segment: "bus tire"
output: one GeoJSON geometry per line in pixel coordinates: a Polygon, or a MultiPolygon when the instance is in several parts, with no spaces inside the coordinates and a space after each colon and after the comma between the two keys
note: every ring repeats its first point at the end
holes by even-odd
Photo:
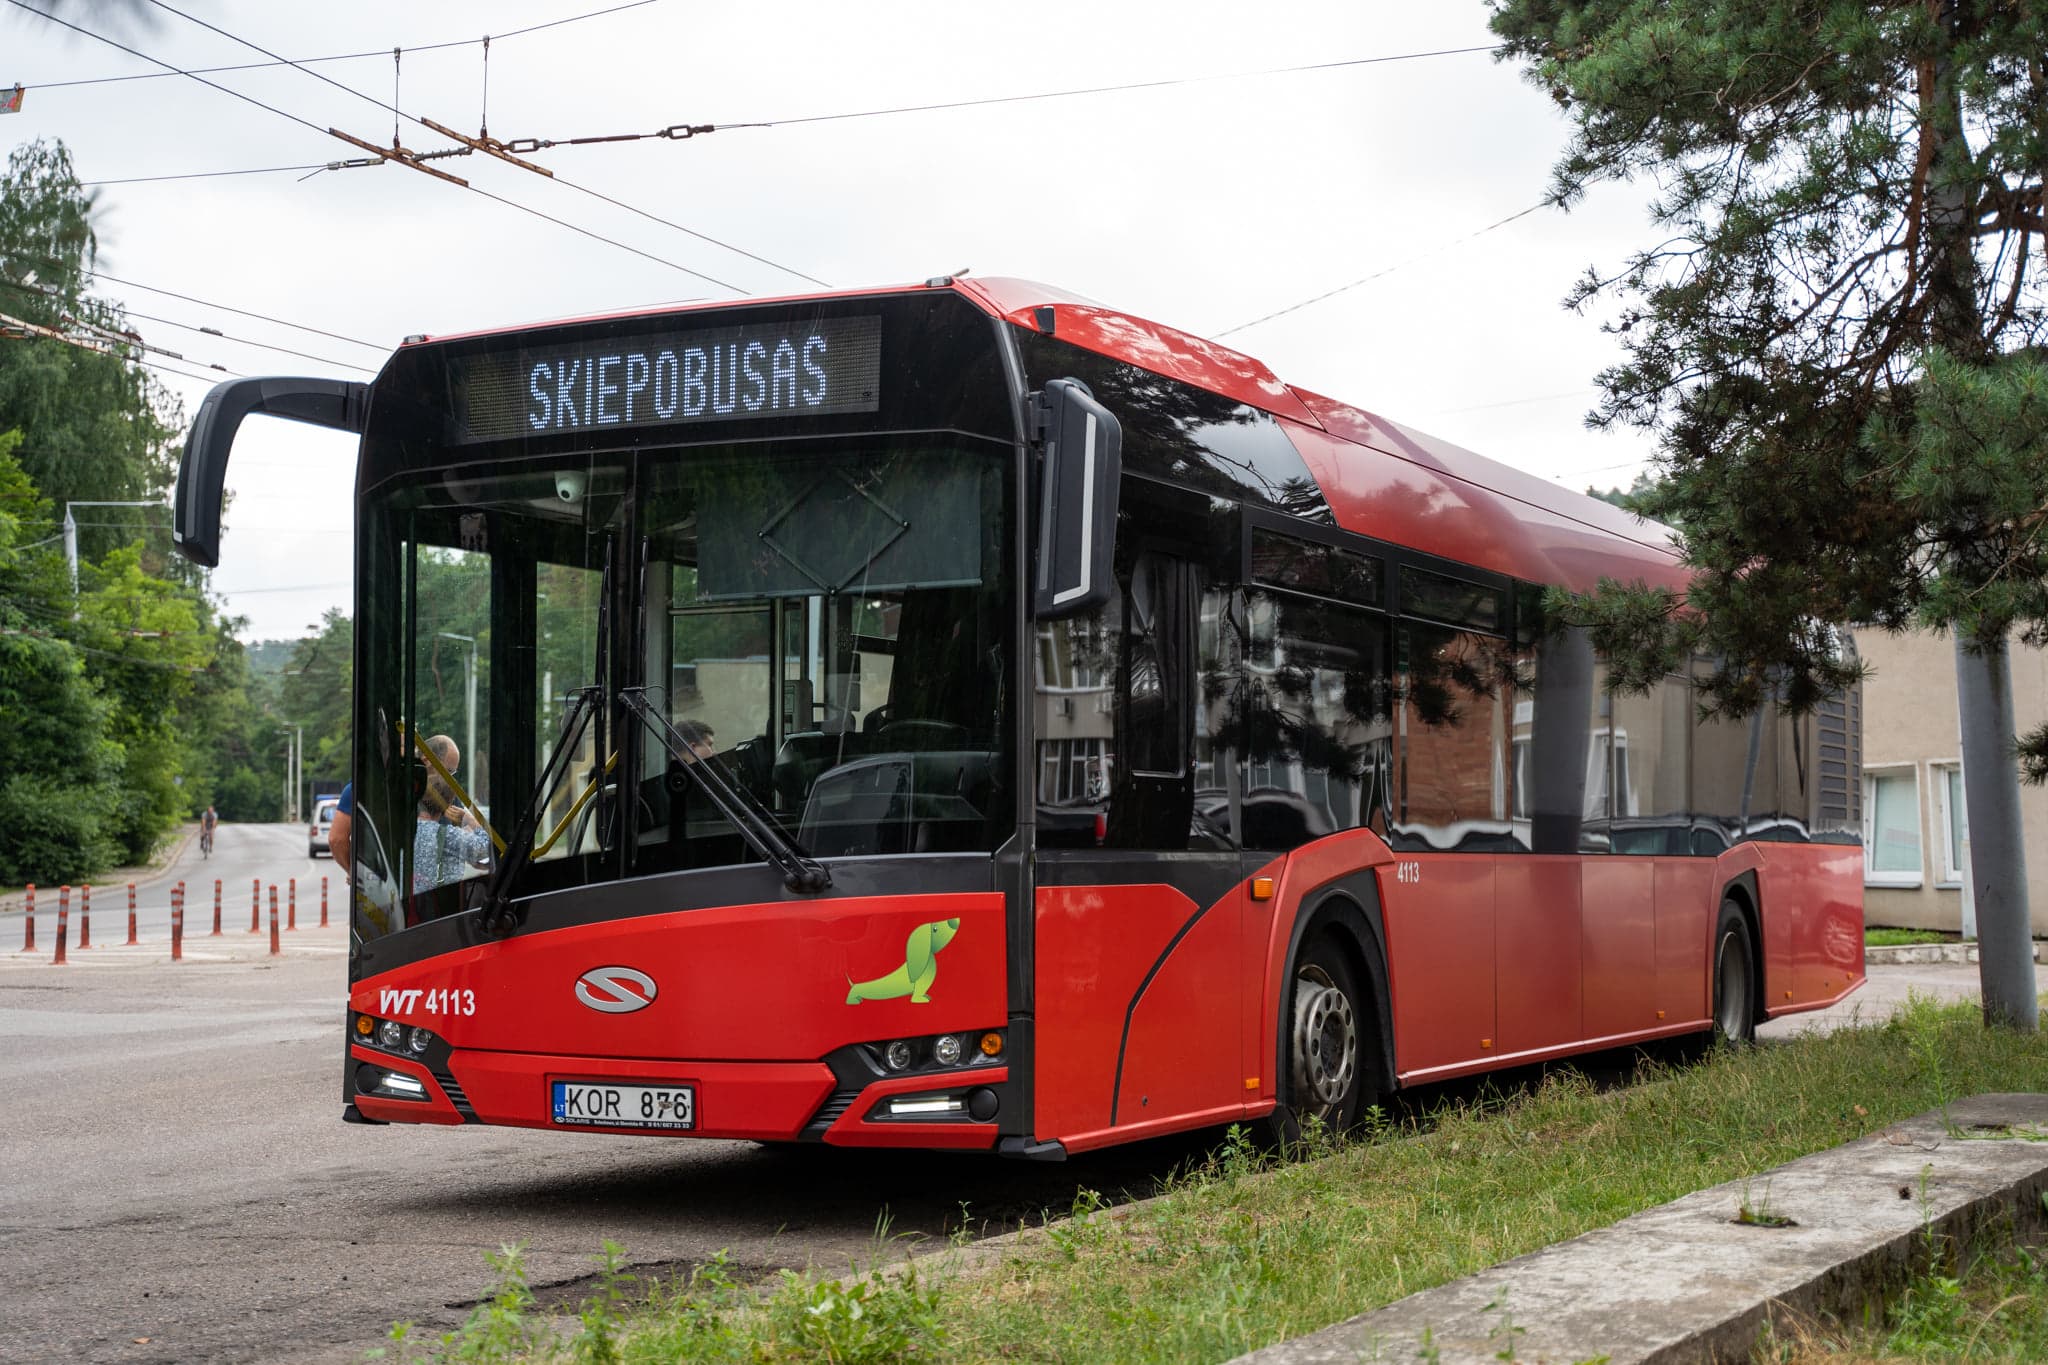
{"type": "Polygon", "coordinates": [[[1756,1006],[1758,987],[1755,956],[1749,923],[1739,903],[1730,897],[1721,903],[1714,939],[1713,978],[1713,1040],[1719,1046],[1744,1047],[1754,1043],[1756,1036],[1756,1006]]]}
{"type": "Polygon", "coordinates": [[[1284,1148],[1298,1144],[1309,1127],[1318,1126],[1331,1135],[1347,1132],[1357,1125],[1368,1104],[1369,1076],[1377,1074],[1377,1061],[1368,1051],[1374,1017],[1358,986],[1356,974],[1334,932],[1326,929],[1301,943],[1290,977],[1281,1024],[1286,1033],[1287,1074],[1283,1098],[1269,1120],[1270,1137],[1284,1148]]]}

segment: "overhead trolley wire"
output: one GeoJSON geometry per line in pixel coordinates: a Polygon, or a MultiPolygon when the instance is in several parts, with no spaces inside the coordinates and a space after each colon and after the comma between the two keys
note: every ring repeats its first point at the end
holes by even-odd
{"type": "MultiPolygon", "coordinates": [[[[295,63],[287,59],[199,68],[192,68],[190,72],[164,71],[35,83],[30,88],[44,90],[158,79],[181,74],[218,74],[267,69],[282,65],[326,63],[387,58],[391,52],[389,47],[372,51],[335,54],[300,59],[295,63]]],[[[655,3],[660,0],[632,0],[626,3],[533,25],[501,34],[490,35],[490,40],[499,41],[655,3]]],[[[474,46],[486,41],[483,37],[405,46],[404,51],[415,53],[474,46]]]]}
{"type": "MultiPolygon", "coordinates": [[[[146,0],[150,4],[216,34],[292,66],[307,75],[389,113],[448,137],[448,132],[377,97],[282,57],[257,43],[189,13],[163,0],[146,0]]],[[[549,178],[569,188],[706,243],[824,288],[830,288],[829,283],[805,272],[642,209],[610,195],[549,173],[549,178]]],[[[685,267],[674,267],[744,296],[751,291],[685,267]]],[[[494,199],[499,197],[471,186],[465,186],[494,199]]]]}
{"type": "Polygon", "coordinates": [[[318,171],[336,169],[343,163],[329,162],[287,166],[281,166],[115,178],[80,181],[81,186],[86,188],[209,178],[216,178],[278,173],[318,171]]]}
{"type": "Polygon", "coordinates": [[[265,314],[216,303],[185,294],[121,278],[95,268],[89,271],[94,277],[125,287],[138,289],[221,311],[361,346],[387,354],[392,348],[389,344],[366,341],[318,328],[291,322],[265,314]]]}
{"type": "Polygon", "coordinates": [[[234,343],[370,374],[378,373],[374,368],[355,364],[250,339],[231,335],[214,328],[179,322],[130,310],[124,310],[129,317],[208,335],[234,343]]]}
{"type": "Polygon", "coordinates": [[[211,376],[193,374],[175,367],[146,359],[136,352],[156,351],[188,364],[203,366],[221,375],[240,377],[238,373],[220,365],[187,357],[177,352],[154,346],[132,333],[124,333],[73,317],[65,317],[66,324],[90,335],[81,335],[0,313],[0,336],[9,339],[46,339],[125,363],[131,363],[192,379],[216,382],[211,376]],[[117,346],[128,349],[120,351],[112,349],[117,346]]]}
{"type": "Polygon", "coordinates": [[[714,125],[717,130],[779,127],[1048,100],[1280,75],[1295,74],[1500,50],[1501,45],[1484,45],[1393,54],[1317,63],[1059,90],[1006,96],[988,97],[807,116],[714,125]]]}
{"type": "Polygon", "coordinates": [[[1512,223],[1550,205],[1550,201],[1546,199],[1486,225],[1462,237],[1441,243],[1415,256],[1304,300],[1242,323],[1208,334],[1212,339],[1226,336],[1295,312],[1359,287],[1512,223]]]}
{"type": "MultiPolygon", "coordinates": [[[[325,136],[332,136],[332,131],[306,119],[123,44],[116,40],[60,18],[23,0],[5,0],[8,4],[38,16],[47,21],[163,67],[169,72],[190,77],[202,84],[325,136]]],[[[505,197],[463,182],[462,187],[485,198],[592,239],[743,295],[749,292],[729,283],[505,197]]]]}
{"type": "MultiPolygon", "coordinates": [[[[124,317],[142,320],[214,337],[231,342],[367,373],[376,373],[368,367],[228,334],[216,328],[185,323],[135,311],[123,305],[124,317]]],[[[0,278],[0,287],[62,300],[62,293],[50,287],[0,278]]],[[[132,344],[148,345],[137,337],[132,339],[132,344]]],[[[107,330],[94,324],[83,324],[103,332],[107,330]]],[[[182,356],[174,356],[175,359],[189,359],[182,356]]]]}

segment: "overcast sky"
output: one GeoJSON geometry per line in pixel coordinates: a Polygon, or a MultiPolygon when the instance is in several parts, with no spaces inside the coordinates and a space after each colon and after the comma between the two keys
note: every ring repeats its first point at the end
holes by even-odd
{"type": "MultiPolygon", "coordinates": [[[[622,3],[618,0],[312,5],[171,0],[189,15],[292,59],[377,51],[313,71],[469,135],[485,117],[482,35],[490,32],[488,126],[493,137],[554,139],[816,116],[1136,82],[1218,77],[1156,88],[552,150],[533,155],[564,179],[777,264],[769,265],[481,155],[433,163],[483,190],[626,245],[608,244],[397,165],[102,185],[99,266],[130,284],[100,283],[150,343],[185,354],[187,368],[367,378],[400,338],[673,301],[810,289],[781,265],[841,287],[904,282],[962,269],[1038,280],[1209,337],[1382,271],[1384,276],[1223,338],[1293,382],[1409,423],[1570,487],[1626,485],[1649,455],[1646,437],[1584,430],[1594,374],[1619,355],[1596,321],[1560,307],[1575,277],[1652,239],[1641,192],[1607,189],[1568,215],[1547,209],[1480,232],[1539,201],[1567,128],[1551,102],[1485,52],[1260,76],[1241,73],[1489,44],[1478,0],[1221,3],[742,3],[658,0],[523,35],[513,31],[622,3]],[[221,311],[220,304],[373,344],[362,346],[221,311]],[[175,322],[313,354],[306,360],[169,325],[175,322]]],[[[23,112],[0,118],[6,144],[61,137],[86,182],[318,164],[361,155],[323,130],[389,143],[391,113],[289,66],[206,77],[276,108],[275,114],[186,77],[58,86],[163,69],[8,4],[0,13],[1,85],[27,85],[23,112]]],[[[227,478],[234,497],[214,586],[254,639],[295,635],[348,597],[352,440],[259,419],[244,427],[227,478]]],[[[182,69],[265,60],[258,53],[154,4],[140,23],[117,7],[69,0],[58,16],[182,69]]],[[[191,415],[209,383],[162,375],[191,415]]],[[[414,150],[454,145],[408,121],[399,135],[414,150]]]]}

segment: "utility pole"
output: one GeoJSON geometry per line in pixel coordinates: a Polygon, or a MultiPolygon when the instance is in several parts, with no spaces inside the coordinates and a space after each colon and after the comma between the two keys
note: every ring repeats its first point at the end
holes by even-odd
{"type": "Polygon", "coordinates": [[[303,775],[302,768],[302,724],[281,725],[277,733],[289,738],[285,753],[285,795],[283,813],[286,819],[295,823],[301,819],[302,812],[301,801],[303,775]]]}
{"type": "Polygon", "coordinates": [[[80,507],[164,507],[162,503],[151,501],[77,501],[66,502],[62,529],[64,550],[72,593],[76,595],[78,584],[77,524],[72,514],[72,509],[80,507]]]}

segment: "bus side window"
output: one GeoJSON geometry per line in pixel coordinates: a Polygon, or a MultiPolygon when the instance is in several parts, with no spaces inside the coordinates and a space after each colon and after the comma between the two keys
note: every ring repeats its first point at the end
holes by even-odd
{"type": "MultiPolygon", "coordinates": [[[[1396,849],[1512,850],[1520,846],[1508,798],[1517,660],[1504,641],[1478,634],[1404,620],[1397,626],[1397,750],[1400,756],[1391,842],[1396,849]]],[[[1543,702],[1539,696],[1535,715],[1540,726],[1543,702]]]]}
{"type": "Polygon", "coordinates": [[[1388,708],[1387,627],[1383,615],[1290,594],[1254,592],[1247,596],[1249,712],[1248,768],[1243,801],[1245,847],[1281,851],[1340,830],[1368,824],[1382,812],[1391,722],[1388,708]]]}
{"type": "Polygon", "coordinates": [[[1614,693],[1609,703],[1611,852],[1628,854],[1681,855],[1689,853],[1688,760],[1690,732],[1689,687],[1684,677],[1667,677],[1645,694],[1614,693]]]}

